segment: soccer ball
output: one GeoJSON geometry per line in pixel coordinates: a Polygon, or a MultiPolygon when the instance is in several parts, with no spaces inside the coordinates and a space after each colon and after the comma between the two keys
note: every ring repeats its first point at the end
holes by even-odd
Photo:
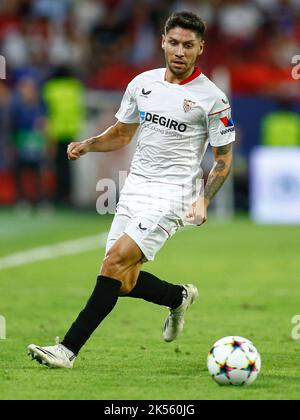
{"type": "Polygon", "coordinates": [[[215,343],[208,356],[208,369],[210,374],[217,383],[221,385],[233,385],[237,386],[244,385],[251,385],[257,378],[261,369],[261,359],[260,355],[252,342],[244,338],[236,336],[231,336],[222,339],[215,343]]]}

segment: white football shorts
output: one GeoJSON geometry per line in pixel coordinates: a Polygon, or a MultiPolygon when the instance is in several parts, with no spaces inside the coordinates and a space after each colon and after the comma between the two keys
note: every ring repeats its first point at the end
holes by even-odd
{"type": "Polygon", "coordinates": [[[172,211],[146,206],[144,208],[133,201],[125,204],[119,203],[108,237],[106,249],[106,254],[123,234],[127,234],[138,246],[144,255],[143,262],[153,261],[157,253],[172,236],[176,233],[178,229],[184,226],[181,218],[175,215],[172,211]]]}

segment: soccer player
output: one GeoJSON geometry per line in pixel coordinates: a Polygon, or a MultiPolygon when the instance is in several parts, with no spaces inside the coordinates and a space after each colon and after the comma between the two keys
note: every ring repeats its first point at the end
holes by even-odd
{"type": "Polygon", "coordinates": [[[50,347],[28,346],[29,354],[40,363],[57,368],[72,368],[76,357],[91,335],[114,308],[120,296],[142,299],[169,308],[169,314],[163,327],[163,337],[166,342],[174,341],[183,329],[185,313],[198,296],[198,289],[192,285],[173,285],[141,269],[144,263],[152,260],[165,243],[180,228],[188,224],[201,225],[206,222],[209,204],[228,176],[232,165],[232,143],[236,140],[229,102],[225,94],[201,72],[196,63],[204,48],[205,23],[197,15],[187,12],[175,13],[167,20],[161,46],[165,53],[166,67],[146,72],[138,76],[129,84],[116,117],[117,123],[98,136],[79,143],[71,143],[68,148],[69,160],[76,160],[90,152],[108,152],[120,149],[129,143],[137,133],[137,146],[130,172],[120,196],[116,214],[108,237],[106,253],[94,290],[85,307],[71,327],[62,342],[50,347]],[[209,142],[213,149],[215,162],[204,189],[200,195],[198,180],[202,178],[200,166],[209,142]]]}

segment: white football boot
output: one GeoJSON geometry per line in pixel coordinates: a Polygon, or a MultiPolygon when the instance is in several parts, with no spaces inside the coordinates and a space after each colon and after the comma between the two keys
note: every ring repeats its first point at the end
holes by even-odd
{"type": "Polygon", "coordinates": [[[171,342],[175,340],[182,331],[184,327],[184,318],[187,310],[196,300],[199,294],[198,289],[193,285],[189,284],[187,285],[183,285],[184,290],[183,291],[183,302],[178,308],[174,309],[170,309],[170,312],[165,322],[163,330],[163,337],[166,342],[171,342]]]}
{"type": "Polygon", "coordinates": [[[32,357],[32,360],[36,360],[37,362],[50,368],[57,368],[72,369],[76,358],[74,354],[63,346],[64,345],[59,344],[59,337],[56,340],[56,346],[44,347],[37,346],[33,344],[28,347],[28,355],[32,357]]]}

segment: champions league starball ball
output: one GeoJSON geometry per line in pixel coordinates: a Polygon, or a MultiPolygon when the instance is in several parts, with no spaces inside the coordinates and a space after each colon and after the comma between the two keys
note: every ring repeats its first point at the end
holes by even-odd
{"type": "Polygon", "coordinates": [[[261,358],[259,353],[251,341],[239,336],[230,336],[217,341],[214,345],[208,356],[207,366],[210,374],[215,381],[220,385],[229,385],[240,386],[244,385],[249,386],[257,379],[261,369],[261,358]]]}

